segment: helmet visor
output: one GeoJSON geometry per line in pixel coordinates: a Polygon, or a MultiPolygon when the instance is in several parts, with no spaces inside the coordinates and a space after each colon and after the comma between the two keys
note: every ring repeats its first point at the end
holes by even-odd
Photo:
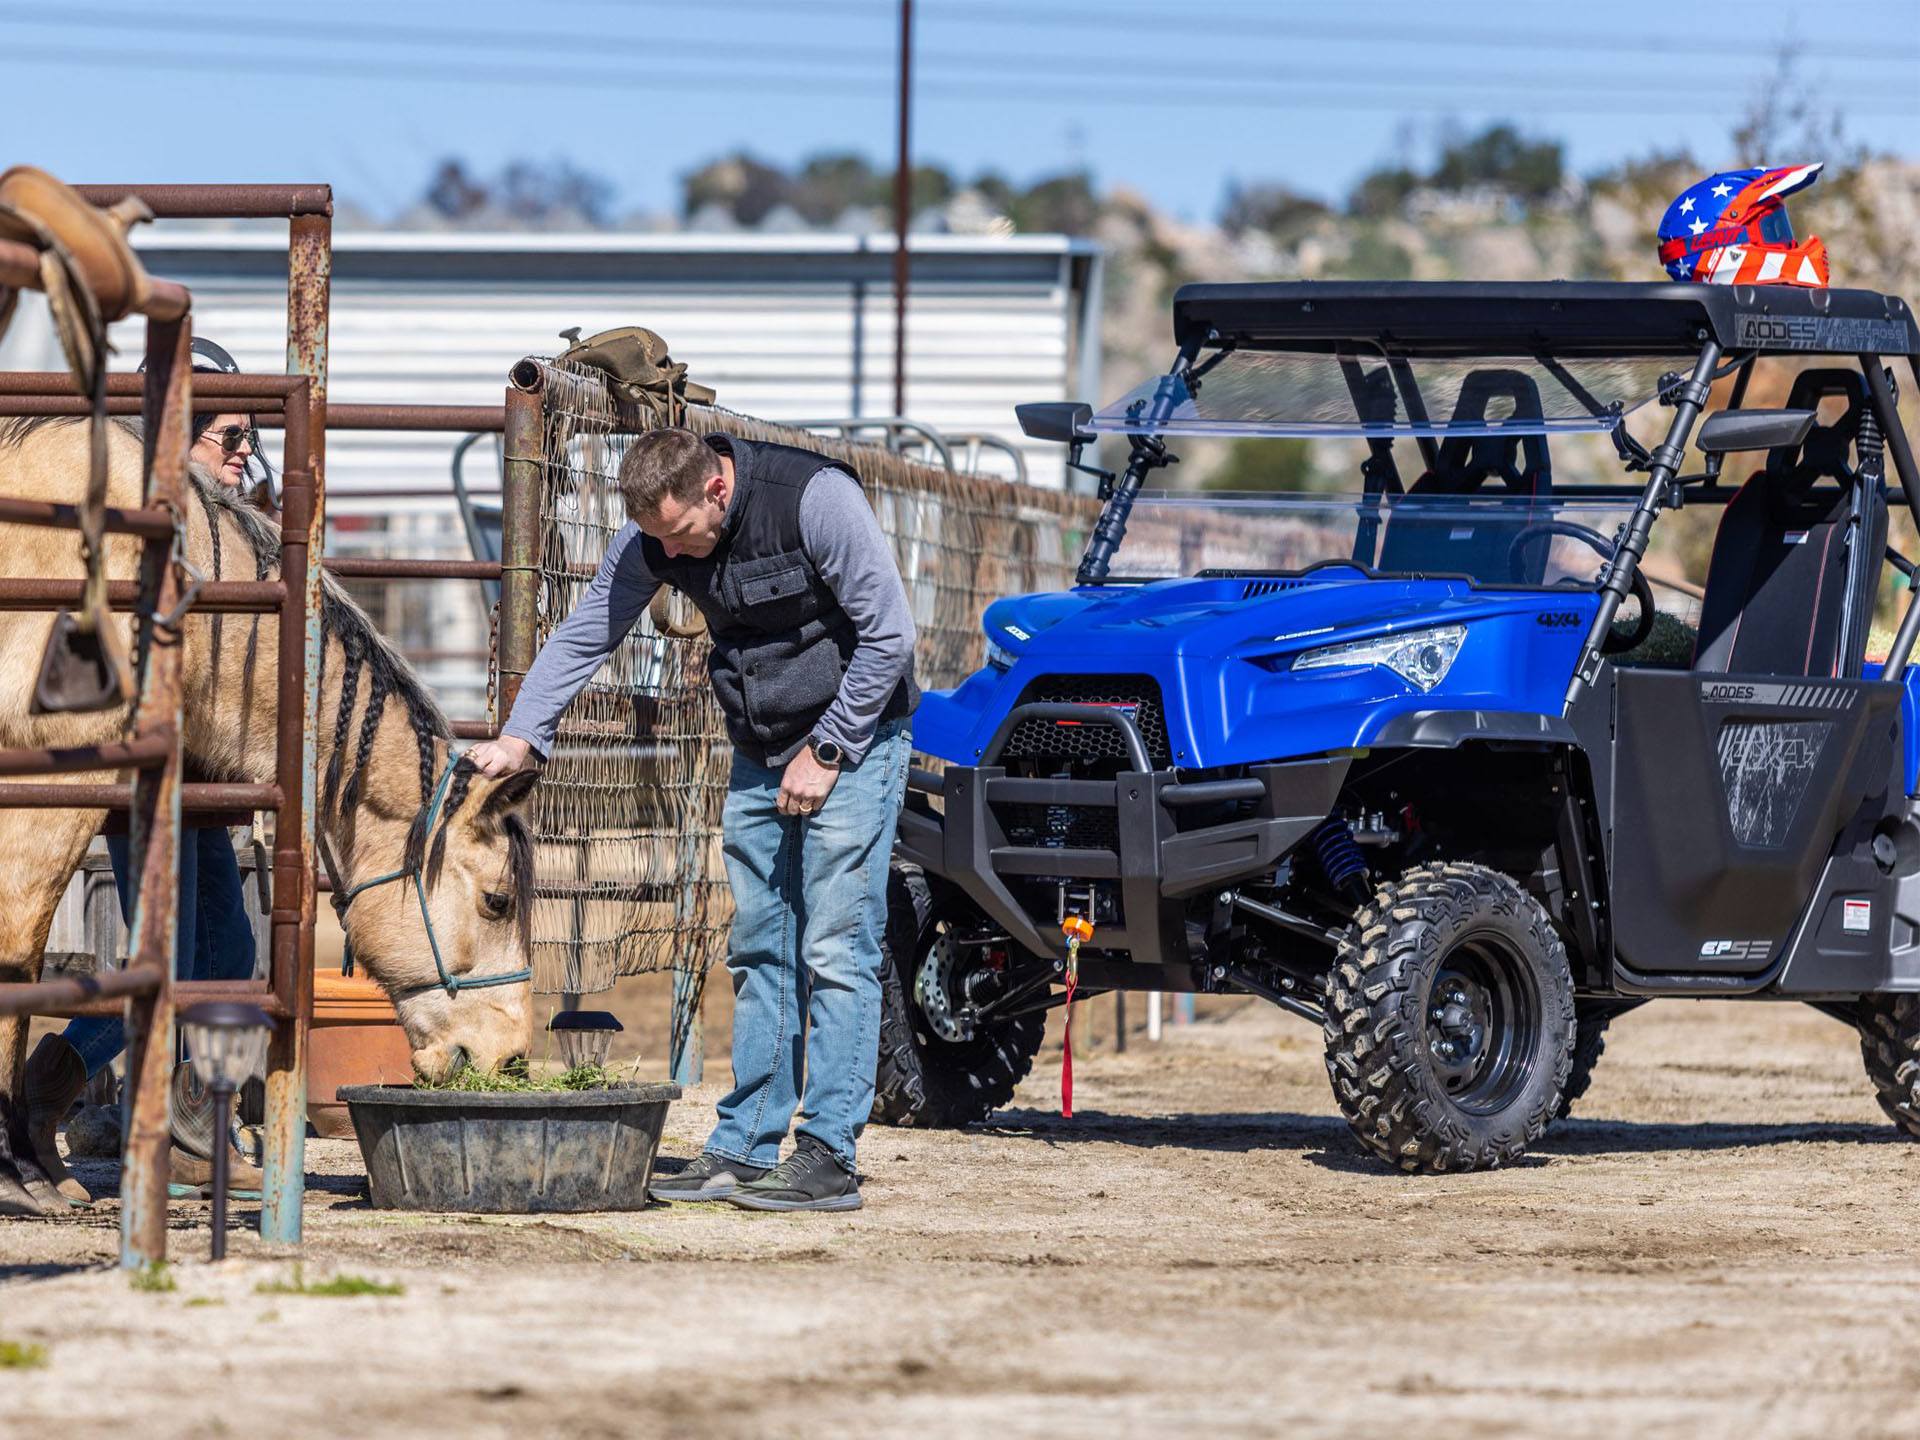
{"type": "Polygon", "coordinates": [[[1795,239],[1790,219],[1784,206],[1777,206],[1761,217],[1758,223],[1759,238],[1762,242],[1790,246],[1794,243],[1795,239]]]}

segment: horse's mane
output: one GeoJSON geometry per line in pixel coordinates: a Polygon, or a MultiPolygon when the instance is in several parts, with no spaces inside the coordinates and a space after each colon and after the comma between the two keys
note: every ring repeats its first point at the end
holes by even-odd
{"type": "MultiPolygon", "coordinates": [[[[421,805],[428,804],[435,782],[435,743],[452,739],[446,717],[404,657],[375,629],[369,618],[330,574],[323,578],[322,631],[339,643],[342,659],[341,688],[335,723],[337,740],[323,782],[320,814],[336,811],[343,821],[357,809],[377,729],[390,699],[400,702],[418,745],[421,805]],[[358,730],[352,769],[345,768],[352,714],[363,678],[369,695],[358,730]]],[[[196,466],[189,468],[190,485],[205,514],[212,535],[215,579],[222,578],[221,516],[233,522],[250,548],[255,579],[264,579],[280,564],[281,548],[276,523],[237,492],[196,466]]],[[[0,420],[0,447],[18,448],[40,430],[85,423],[85,416],[37,416],[0,420]]],[[[115,416],[113,422],[137,438],[143,435],[139,421],[115,416]]],[[[326,652],[323,646],[321,681],[324,689],[326,652]]]]}

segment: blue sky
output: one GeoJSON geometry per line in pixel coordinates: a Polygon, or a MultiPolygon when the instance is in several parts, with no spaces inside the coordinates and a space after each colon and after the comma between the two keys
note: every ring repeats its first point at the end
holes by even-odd
{"type": "MultiPolygon", "coordinates": [[[[1470,129],[1498,118],[1564,141],[1577,171],[1684,145],[1710,166],[1823,157],[1731,155],[1728,132],[1791,44],[1806,81],[1841,110],[1849,137],[1885,151],[1920,157],[1920,5],[1913,0],[1748,0],[1739,4],[1614,0],[1603,6],[1395,0],[917,0],[915,156],[968,173],[992,166],[1021,182],[1084,164],[1102,185],[1127,185],[1186,219],[1211,218],[1230,182],[1277,181],[1331,199],[1373,166],[1406,155],[1424,161],[1447,126],[1470,129]]],[[[620,209],[674,207],[680,174],[736,146],[785,163],[822,149],[852,149],[891,160],[898,0],[520,0],[344,0],[319,6],[218,0],[0,0],[0,81],[7,96],[5,160],[32,160],[67,178],[109,181],[320,180],[379,215],[413,200],[437,159],[456,154],[484,173],[514,158],[564,156],[614,183],[620,209]]]]}

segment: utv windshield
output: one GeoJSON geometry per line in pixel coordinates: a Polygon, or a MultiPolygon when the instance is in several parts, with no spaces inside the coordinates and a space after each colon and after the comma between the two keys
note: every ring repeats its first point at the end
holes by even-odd
{"type": "Polygon", "coordinates": [[[1142,491],[1129,517],[1126,540],[1116,556],[1111,574],[1117,578],[1166,577],[1219,569],[1250,573],[1295,572],[1330,562],[1359,563],[1373,572],[1398,576],[1465,576],[1486,586],[1594,585],[1611,545],[1611,537],[1632,512],[1633,496],[1610,499],[1498,496],[1380,495],[1376,496],[1234,495],[1142,491]]]}
{"type": "Polygon", "coordinates": [[[1097,412],[1091,424],[1096,431],[1136,434],[1299,437],[1376,436],[1436,437],[1609,431],[1630,413],[1656,398],[1674,362],[1670,358],[1390,357],[1376,351],[1340,354],[1218,350],[1204,354],[1186,375],[1159,375],[1097,412]]]}

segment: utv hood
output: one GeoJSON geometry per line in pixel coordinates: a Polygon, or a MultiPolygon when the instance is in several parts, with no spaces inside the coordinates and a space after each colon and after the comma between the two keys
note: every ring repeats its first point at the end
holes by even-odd
{"type": "Polygon", "coordinates": [[[1300,576],[1182,579],[1013,597],[990,605],[983,620],[994,664],[949,691],[928,692],[914,720],[915,748],[956,764],[977,764],[1007,713],[1024,700],[1053,697],[1065,677],[1104,677],[1143,680],[1157,687],[1165,720],[1167,753],[1155,763],[1200,768],[1259,763],[1426,736],[1410,743],[1442,743],[1460,728],[1434,720],[1449,713],[1494,711],[1537,719],[1539,734],[1562,734],[1562,701],[1599,596],[1573,589],[1479,589],[1463,579],[1383,579],[1346,567],[1329,567],[1300,576]],[[1444,674],[1427,689],[1383,663],[1342,661],[1296,669],[1296,663],[1332,646],[1457,626],[1464,632],[1444,674]]]}

